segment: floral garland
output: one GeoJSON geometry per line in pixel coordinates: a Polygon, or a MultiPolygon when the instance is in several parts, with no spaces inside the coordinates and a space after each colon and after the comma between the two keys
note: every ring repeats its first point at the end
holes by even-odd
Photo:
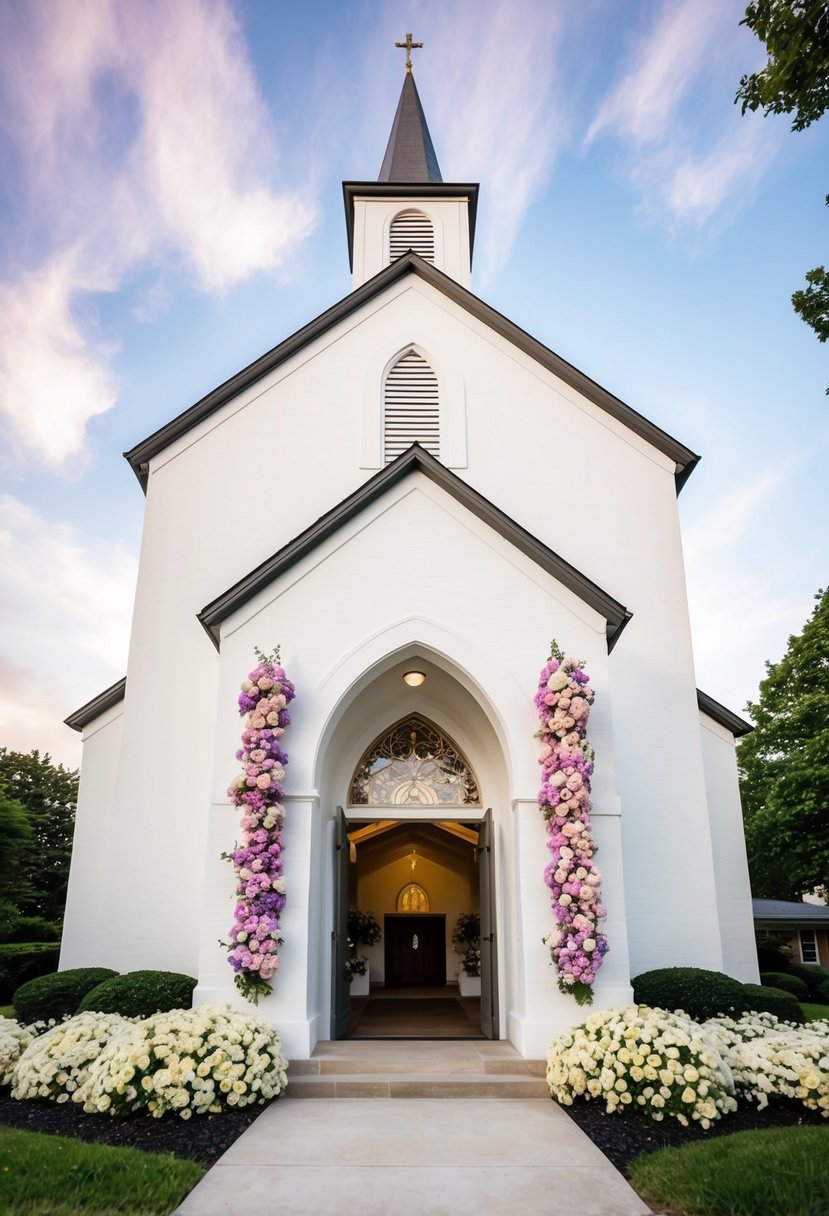
{"type": "Polygon", "coordinates": [[[244,809],[241,824],[244,833],[242,843],[222,857],[232,861],[237,876],[235,917],[230,937],[228,961],[235,972],[235,986],[252,1004],[272,992],[271,980],[278,966],[278,949],[282,939],[279,919],[286,902],[282,857],[284,846],[283,782],[287,758],[279,742],[291,720],[286,706],[295,698],[295,690],[279,663],[279,648],[269,657],[255,650],[259,662],[242,684],[238,702],[240,715],[246,716],[246,725],[241,736],[242,746],[235,754],[244,767],[227,792],[232,803],[244,809]]]}
{"type": "Polygon", "coordinates": [[[586,726],[594,695],[581,662],[566,657],[553,641],[550,659],[541,671],[534,701],[542,723],[537,735],[542,744],[539,758],[544,778],[537,800],[546,820],[547,842],[552,858],[543,876],[550,890],[557,927],[542,940],[551,952],[560,990],[573,996],[579,1004],[592,1004],[592,985],[608,947],[606,936],[599,931],[599,922],[608,915],[600,900],[601,874],[592,861],[596,849],[590,825],[590,780],[593,770],[593,751],[586,740],[586,726]]]}

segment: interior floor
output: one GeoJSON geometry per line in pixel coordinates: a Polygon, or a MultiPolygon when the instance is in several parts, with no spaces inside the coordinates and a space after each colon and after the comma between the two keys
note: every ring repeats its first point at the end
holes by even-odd
{"type": "Polygon", "coordinates": [[[372,989],[369,996],[352,997],[349,1038],[361,1039],[483,1039],[480,1024],[480,997],[461,997],[455,988],[445,986],[387,989],[379,986],[372,989]]]}

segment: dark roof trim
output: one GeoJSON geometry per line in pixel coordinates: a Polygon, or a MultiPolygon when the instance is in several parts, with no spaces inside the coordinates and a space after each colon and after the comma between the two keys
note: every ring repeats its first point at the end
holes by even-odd
{"type": "Polygon", "coordinates": [[[425,183],[365,182],[343,181],[343,190],[349,258],[349,269],[353,270],[354,212],[354,201],[357,196],[378,198],[395,197],[422,199],[434,198],[439,199],[466,197],[468,205],[468,213],[470,252],[470,266],[473,258],[477,212],[479,183],[425,183]]]}
{"type": "Polygon", "coordinates": [[[769,922],[794,925],[801,923],[829,925],[829,906],[810,904],[800,902],[764,899],[752,899],[753,918],[755,922],[769,922]]]}
{"type": "Polygon", "coordinates": [[[730,710],[697,688],[697,701],[699,710],[721,725],[737,738],[746,735],[754,730],[753,725],[730,710]]]}
{"type": "Polygon", "coordinates": [[[677,493],[700,458],[693,452],[646,419],[444,273],[410,252],[383,270],[318,317],[124,454],[142,485],[146,489],[149,460],[244,390],[406,275],[415,274],[470,313],[675,462],[677,493]]]}
{"type": "Polygon", "coordinates": [[[413,473],[422,473],[601,615],[607,622],[607,647],[611,651],[632,614],[622,605],[509,517],[418,445],[414,444],[337,506],[203,609],[197,616],[218,650],[221,623],[233,613],[381,496],[390,488],[413,473]]]}
{"type": "Polygon", "coordinates": [[[124,677],[68,716],[64,721],[66,725],[74,730],[79,731],[106,711],[124,699],[126,686],[126,677],[124,677]]]}

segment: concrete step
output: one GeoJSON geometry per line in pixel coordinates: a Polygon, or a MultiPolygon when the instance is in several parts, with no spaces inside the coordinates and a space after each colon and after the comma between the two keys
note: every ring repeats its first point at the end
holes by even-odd
{"type": "Polygon", "coordinates": [[[523,1059],[508,1042],[475,1041],[465,1042],[425,1040],[408,1042],[343,1040],[319,1043],[310,1059],[290,1061],[287,1097],[391,1098],[548,1098],[549,1093],[545,1080],[545,1060],[523,1059]]]}
{"type": "Polygon", "coordinates": [[[289,1083],[285,1096],[289,1098],[397,1098],[506,1099],[549,1098],[549,1090],[543,1078],[520,1073],[422,1072],[411,1073],[397,1072],[384,1075],[377,1072],[311,1075],[296,1075],[289,1072],[289,1083]]]}

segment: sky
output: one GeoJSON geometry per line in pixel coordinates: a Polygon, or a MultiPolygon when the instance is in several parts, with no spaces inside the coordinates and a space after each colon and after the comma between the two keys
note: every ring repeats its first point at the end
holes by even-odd
{"type": "Polygon", "coordinates": [[[322,0],[139,0],[0,0],[0,747],[43,750],[73,768],[80,762],[80,737],[61,720],[125,673],[144,499],[122,453],[350,291],[341,181],[377,178],[402,82],[404,54],[393,46],[410,30],[425,49],[413,52],[417,84],[445,180],[482,183],[472,287],[483,299],[703,457],[679,498],[698,686],[739,713],[812,611],[814,592],[827,585],[829,415],[827,350],[791,310],[790,297],[811,267],[826,262],[829,118],[793,134],[787,116],[742,115],[733,100],[741,76],[764,63],[763,46],[740,23],[745,4],[728,0],[322,0]]]}

